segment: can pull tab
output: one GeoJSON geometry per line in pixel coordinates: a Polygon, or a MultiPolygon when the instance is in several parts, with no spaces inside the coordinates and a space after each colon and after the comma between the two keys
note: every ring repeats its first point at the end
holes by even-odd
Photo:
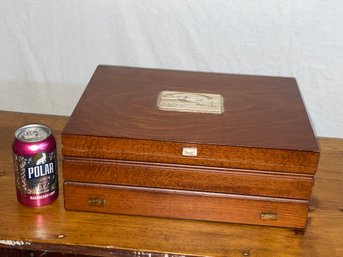
{"type": "Polygon", "coordinates": [[[30,139],[38,137],[39,134],[37,130],[28,130],[26,131],[21,134],[21,138],[26,140],[30,140],[30,139]]]}
{"type": "Polygon", "coordinates": [[[106,202],[105,199],[98,197],[89,197],[88,201],[88,205],[93,206],[105,206],[106,202]]]}

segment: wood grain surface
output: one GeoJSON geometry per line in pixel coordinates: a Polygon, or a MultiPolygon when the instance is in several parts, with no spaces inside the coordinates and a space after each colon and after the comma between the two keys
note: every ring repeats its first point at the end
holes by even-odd
{"type": "Polygon", "coordinates": [[[308,175],[249,170],[221,168],[168,164],[110,160],[78,158],[65,157],[63,161],[63,171],[64,179],[68,181],[123,185],[142,186],[159,188],[180,189],[213,192],[253,195],[288,198],[309,199],[312,191],[313,181],[313,176],[308,175]]]}
{"type": "Polygon", "coordinates": [[[277,171],[283,171],[293,173],[316,174],[319,157],[319,152],[301,151],[293,151],[274,149],[261,149],[249,147],[238,147],[211,145],[200,145],[192,143],[185,143],[158,141],[129,139],[86,136],[62,134],[62,154],[67,157],[74,157],[97,158],[138,161],[193,165],[249,169],[277,171]],[[197,148],[198,156],[182,156],[182,149],[185,147],[193,147],[197,148]]]}
{"type": "MultiPolygon", "coordinates": [[[[58,144],[59,154],[61,147],[60,134],[68,118],[64,117],[26,114],[7,112],[0,112],[0,188],[2,195],[0,199],[0,244],[2,248],[23,249],[27,251],[40,250],[51,252],[61,252],[73,254],[88,254],[92,256],[133,256],[137,257],[158,256],[183,256],[187,255],[196,256],[297,256],[301,257],[326,256],[343,256],[343,193],[342,189],[343,181],[343,140],[323,138],[319,140],[321,151],[321,157],[311,200],[309,216],[307,227],[305,234],[300,234],[291,229],[231,224],[214,222],[192,221],[174,219],[88,213],[69,211],[64,211],[63,194],[63,189],[58,200],[51,205],[40,208],[27,208],[19,204],[16,199],[12,161],[11,144],[15,128],[25,123],[38,122],[46,123],[54,129],[58,144]]],[[[62,183],[62,172],[60,168],[60,182],[62,183]]]]}
{"type": "Polygon", "coordinates": [[[308,206],[308,202],[304,200],[298,200],[264,197],[203,192],[155,188],[124,186],[89,183],[70,182],[66,181],[64,185],[64,198],[66,210],[88,211],[108,213],[173,218],[223,222],[284,227],[304,229],[307,220],[308,206]]]}
{"type": "Polygon", "coordinates": [[[106,66],[99,66],[82,96],[63,132],[63,155],[69,156],[162,162],[264,170],[285,171],[300,173],[315,173],[319,157],[319,150],[299,91],[295,80],[290,78],[234,75],[197,72],[188,72],[106,66]],[[224,100],[224,112],[220,114],[168,111],[159,110],[157,103],[159,93],[166,90],[199,93],[212,93],[221,95],[224,100]],[[197,147],[198,153],[197,157],[182,156],[182,147],[197,147]]]}

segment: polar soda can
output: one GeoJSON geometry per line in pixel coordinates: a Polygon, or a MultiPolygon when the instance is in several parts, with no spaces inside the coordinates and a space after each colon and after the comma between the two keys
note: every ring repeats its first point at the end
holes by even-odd
{"type": "Polygon", "coordinates": [[[49,204],[55,200],[58,196],[58,184],[57,161],[56,142],[49,127],[41,124],[30,124],[18,128],[15,132],[15,138],[12,146],[13,150],[13,155],[15,178],[17,197],[18,201],[24,205],[30,207],[37,207],[49,204]]]}

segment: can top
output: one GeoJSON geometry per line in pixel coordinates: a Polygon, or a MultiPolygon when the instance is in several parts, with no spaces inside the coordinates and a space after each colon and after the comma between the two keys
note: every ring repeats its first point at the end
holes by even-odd
{"type": "Polygon", "coordinates": [[[15,136],[19,141],[28,142],[38,142],[43,140],[47,138],[51,135],[51,129],[48,127],[44,125],[40,124],[28,124],[30,125],[26,125],[19,128],[15,131],[15,136]]]}

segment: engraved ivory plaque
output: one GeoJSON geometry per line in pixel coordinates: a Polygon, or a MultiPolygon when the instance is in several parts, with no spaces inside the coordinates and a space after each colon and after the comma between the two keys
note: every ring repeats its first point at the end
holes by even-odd
{"type": "Polygon", "coordinates": [[[220,114],[224,112],[224,108],[223,103],[224,100],[222,95],[218,94],[201,93],[193,92],[169,91],[161,91],[157,101],[157,105],[160,110],[168,111],[189,112],[203,113],[220,114]]]}

